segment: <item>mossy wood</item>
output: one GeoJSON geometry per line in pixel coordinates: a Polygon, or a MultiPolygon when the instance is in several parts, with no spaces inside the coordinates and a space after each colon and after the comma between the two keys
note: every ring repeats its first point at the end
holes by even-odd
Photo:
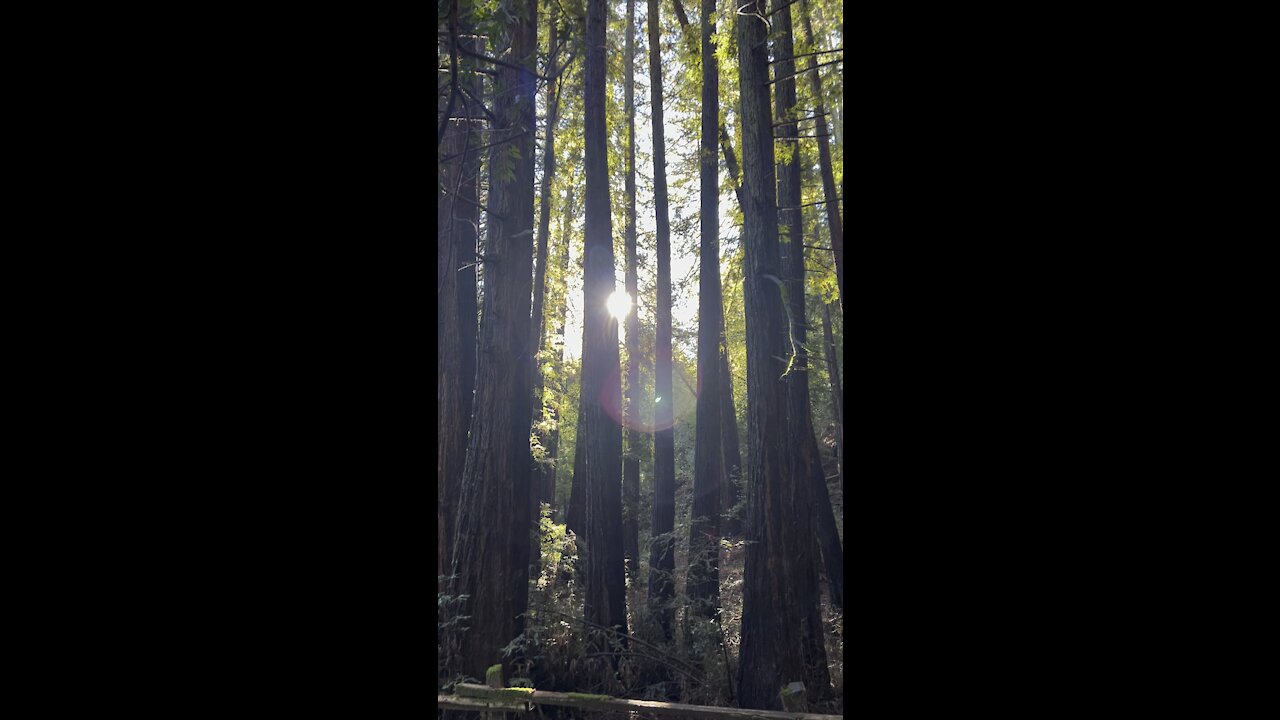
{"type": "Polygon", "coordinates": [[[517,704],[468,698],[455,695],[438,694],[437,703],[438,708],[447,710],[482,711],[496,711],[522,713],[528,708],[523,704],[517,704]]]}
{"type": "Polygon", "coordinates": [[[559,706],[601,711],[616,710],[651,713],[662,716],[718,719],[729,718],[771,720],[836,720],[844,716],[794,712],[782,712],[694,705],[614,698],[609,696],[578,693],[564,693],[534,690],[530,688],[510,688],[496,689],[474,684],[460,683],[454,687],[457,694],[476,701],[480,699],[508,703],[516,699],[535,704],[559,706]]]}

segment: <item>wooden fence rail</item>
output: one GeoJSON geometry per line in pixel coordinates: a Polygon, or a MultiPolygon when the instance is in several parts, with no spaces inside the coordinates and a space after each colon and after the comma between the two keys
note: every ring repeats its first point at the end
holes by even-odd
{"type": "Polygon", "coordinates": [[[839,720],[844,716],[795,712],[768,711],[613,698],[609,696],[541,691],[530,688],[506,688],[472,684],[457,684],[454,695],[438,694],[438,704],[441,709],[524,713],[531,711],[533,705],[552,705],[592,711],[621,711],[640,712],[670,717],[704,718],[708,720],[839,720]]]}

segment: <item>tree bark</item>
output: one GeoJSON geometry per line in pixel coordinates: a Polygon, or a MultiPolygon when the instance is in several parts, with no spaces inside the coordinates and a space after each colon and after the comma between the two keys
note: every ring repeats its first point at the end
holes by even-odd
{"type": "Polygon", "coordinates": [[[605,104],[605,32],[608,10],[605,0],[588,0],[586,15],[586,52],[584,60],[584,117],[586,190],[582,372],[575,479],[582,478],[586,543],[578,548],[586,555],[585,620],[626,632],[625,595],[621,520],[621,423],[608,409],[621,407],[618,327],[609,314],[606,303],[615,286],[607,159],[605,104]]]}
{"type": "MultiPolygon", "coordinates": [[[[819,163],[824,193],[826,215],[831,236],[832,250],[837,276],[840,303],[843,308],[844,287],[843,278],[843,227],[839,207],[836,186],[834,181],[828,136],[828,132],[820,76],[814,68],[816,57],[810,57],[806,62],[812,90],[817,106],[816,133],[818,137],[819,163]]],[[[807,0],[801,0],[801,9],[805,42],[810,45],[814,41],[807,0]]]]}
{"type": "Polygon", "coordinates": [[[802,594],[802,588],[814,587],[813,536],[806,483],[789,478],[790,452],[787,441],[786,389],[779,379],[786,370],[787,326],[781,291],[782,270],[779,253],[774,162],[774,142],[770,109],[766,8],[763,0],[750,1],[736,17],[743,132],[744,208],[744,291],[747,331],[748,437],[746,537],[748,541],[744,573],[742,635],[738,673],[738,703],[745,708],[780,710],[778,688],[799,678],[810,688],[825,680],[826,662],[815,668],[810,656],[812,616],[816,611],[816,593],[802,594]]]}
{"type": "Polygon", "coordinates": [[[700,152],[700,236],[698,334],[696,426],[693,500],[687,587],[692,612],[713,619],[719,604],[718,564],[721,484],[724,478],[721,428],[720,350],[722,303],[718,233],[719,199],[718,146],[718,68],[713,44],[715,0],[702,0],[701,40],[702,94],[700,152]]]}
{"type": "Polygon", "coordinates": [[[663,109],[663,85],[659,36],[660,18],[657,0],[648,0],[648,30],[654,164],[654,195],[656,214],[657,276],[656,338],[654,495],[650,563],[649,599],[666,638],[671,639],[673,611],[667,606],[674,595],[675,541],[670,535],[674,529],[675,487],[671,335],[672,331],[670,245],[663,109]]]}
{"type": "Polygon", "coordinates": [[[459,640],[460,671],[481,678],[499,650],[522,632],[522,615],[527,604],[529,538],[527,512],[531,461],[528,442],[531,395],[530,297],[532,293],[532,246],[534,175],[534,71],[536,67],[536,0],[508,0],[512,62],[526,69],[499,68],[494,96],[513,98],[508,111],[501,114],[498,125],[520,136],[511,143],[520,155],[512,160],[505,145],[492,150],[487,233],[485,283],[485,316],[476,381],[475,407],[459,503],[450,595],[469,597],[462,604],[462,613],[471,617],[459,640]],[[504,168],[510,168],[509,182],[504,179],[504,168]]]}
{"type": "Polygon", "coordinates": [[[625,188],[626,204],[625,231],[625,291],[633,304],[625,319],[627,358],[626,396],[624,410],[624,422],[627,444],[623,470],[623,517],[624,551],[628,577],[632,579],[633,587],[638,585],[636,579],[639,568],[638,522],[640,489],[639,478],[641,438],[636,428],[638,410],[636,395],[640,385],[638,340],[639,328],[637,307],[638,285],[638,269],[636,223],[634,82],[634,34],[635,0],[627,0],[627,13],[624,90],[624,113],[628,127],[625,188]]]}

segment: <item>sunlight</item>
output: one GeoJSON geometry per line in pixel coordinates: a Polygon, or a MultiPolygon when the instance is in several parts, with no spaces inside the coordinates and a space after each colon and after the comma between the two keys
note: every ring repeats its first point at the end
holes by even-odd
{"type": "Polygon", "coordinates": [[[611,315],[620,320],[625,318],[630,310],[631,306],[631,300],[628,294],[622,291],[614,291],[607,300],[607,306],[611,315]]]}

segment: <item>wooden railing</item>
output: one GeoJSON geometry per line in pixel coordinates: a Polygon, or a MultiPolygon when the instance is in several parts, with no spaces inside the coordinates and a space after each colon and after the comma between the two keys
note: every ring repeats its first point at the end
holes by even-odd
{"type": "Polygon", "coordinates": [[[790,711],[770,711],[707,706],[616,698],[603,695],[552,692],[520,687],[502,687],[501,672],[494,673],[494,666],[488,676],[488,685],[469,684],[461,683],[455,686],[453,695],[438,694],[438,708],[449,710],[525,713],[532,711],[534,705],[548,705],[574,708],[590,711],[629,711],[671,717],[704,718],[708,720],[744,719],[777,720],[838,720],[844,716],[808,713],[803,710],[803,685],[794,682],[781,690],[782,705],[790,711]]]}

